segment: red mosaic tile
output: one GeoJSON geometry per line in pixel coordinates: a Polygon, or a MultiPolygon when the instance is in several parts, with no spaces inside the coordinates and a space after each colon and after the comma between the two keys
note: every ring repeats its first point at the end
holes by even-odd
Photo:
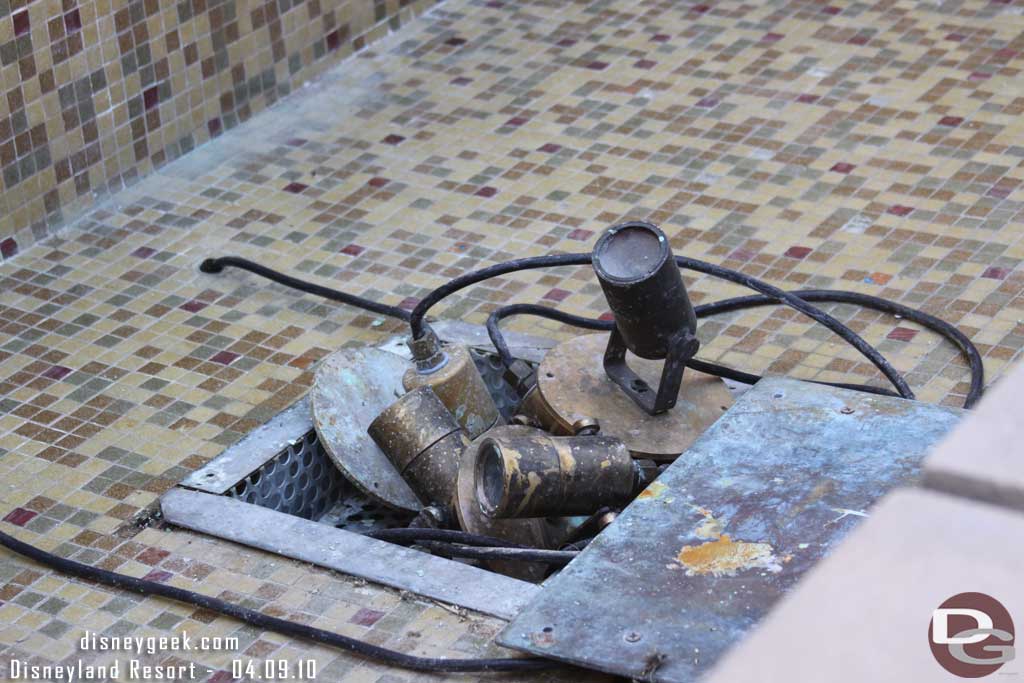
{"type": "Polygon", "coordinates": [[[383,187],[389,183],[389,179],[382,177],[373,177],[367,184],[373,187],[378,188],[383,187]]]}
{"type": "Polygon", "coordinates": [[[39,513],[19,507],[20,508],[16,508],[3,518],[3,521],[8,522],[19,527],[23,526],[33,519],[39,513]]]}
{"type": "Polygon", "coordinates": [[[559,40],[556,44],[561,47],[571,47],[577,43],[576,39],[566,38],[559,40]]]}
{"type": "Polygon", "coordinates": [[[340,29],[336,29],[325,35],[325,44],[328,51],[334,51],[340,48],[342,42],[340,29]]]}
{"type": "Polygon", "coordinates": [[[475,192],[475,195],[487,198],[495,196],[498,192],[497,188],[489,186],[484,186],[475,192]]]}
{"type": "Polygon", "coordinates": [[[610,312],[606,312],[597,317],[600,321],[610,322],[614,321],[614,315],[610,312]]]}
{"type": "Polygon", "coordinates": [[[239,358],[239,354],[223,350],[213,355],[210,359],[213,362],[225,365],[229,365],[239,358]]]}
{"type": "Polygon", "coordinates": [[[562,146],[554,143],[547,143],[543,145],[537,150],[547,153],[556,153],[562,149],[562,146]]]}
{"type": "Polygon", "coordinates": [[[857,167],[853,164],[844,162],[840,162],[833,165],[830,170],[838,173],[847,174],[857,167]]]}
{"type": "Polygon", "coordinates": [[[187,311],[192,313],[196,313],[201,310],[207,307],[209,305],[204,302],[196,300],[192,300],[182,304],[179,308],[187,311]]]}
{"type": "Polygon", "coordinates": [[[958,126],[965,120],[961,117],[951,116],[945,116],[939,120],[938,124],[944,126],[950,127],[954,127],[958,126]]]}
{"type": "Polygon", "coordinates": [[[0,241],[0,256],[6,259],[12,257],[18,253],[18,245],[14,237],[10,237],[0,241]]]}
{"type": "Polygon", "coordinates": [[[610,65],[606,62],[600,61],[595,60],[587,64],[587,68],[593,70],[598,70],[598,71],[606,69],[610,65]]]}
{"type": "Polygon", "coordinates": [[[174,576],[172,573],[166,571],[154,569],[148,573],[142,579],[159,583],[164,583],[174,576]]]}
{"type": "Polygon", "coordinates": [[[367,627],[372,626],[385,616],[385,613],[380,611],[374,610],[367,608],[361,608],[358,612],[349,619],[349,623],[351,623],[367,627]]]}
{"type": "Polygon", "coordinates": [[[65,377],[72,372],[72,369],[64,366],[54,365],[44,372],[42,376],[58,381],[62,380],[65,377]]]}
{"type": "Polygon", "coordinates": [[[446,44],[452,46],[460,46],[465,44],[468,42],[465,38],[458,37],[453,37],[444,42],[446,44]]]}
{"type": "Polygon", "coordinates": [[[145,259],[149,258],[155,254],[156,250],[152,248],[148,247],[140,247],[131,252],[131,255],[136,257],[145,259]]]}
{"type": "Polygon", "coordinates": [[[352,243],[342,248],[339,252],[352,256],[357,256],[361,254],[365,251],[365,248],[357,244],[352,243]]]}
{"type": "Polygon", "coordinates": [[[664,43],[669,41],[670,37],[668,34],[656,34],[650,39],[654,42],[660,42],[664,43]]]}
{"type": "Polygon", "coordinates": [[[784,37],[783,34],[769,32],[762,37],[762,42],[776,42],[780,40],[784,37]]]}
{"type": "Polygon", "coordinates": [[[68,34],[74,33],[82,29],[82,23],[80,13],[77,8],[64,15],[64,22],[66,30],[68,34]]]}
{"type": "Polygon", "coordinates": [[[696,107],[707,108],[713,108],[719,104],[719,99],[710,97],[708,98],[703,98],[696,103],[696,107]]]}
{"type": "Polygon", "coordinates": [[[526,118],[517,116],[509,119],[504,125],[509,126],[517,127],[524,124],[529,120],[526,118]]]}
{"type": "Polygon", "coordinates": [[[813,251],[811,248],[803,246],[791,246],[783,255],[795,259],[803,259],[813,251]]]}
{"type": "Polygon", "coordinates": [[[813,103],[820,99],[819,96],[811,94],[802,94],[797,97],[797,101],[803,103],[813,103]]]}
{"type": "Polygon", "coordinates": [[[560,302],[567,298],[572,292],[558,288],[553,288],[542,297],[547,300],[560,302]]]}
{"type": "Polygon", "coordinates": [[[566,236],[570,239],[582,241],[586,241],[590,239],[594,233],[593,231],[579,228],[573,230],[566,236]]]}
{"type": "Polygon", "coordinates": [[[159,102],[159,93],[158,86],[153,86],[143,91],[144,107],[148,111],[156,107],[159,102]]]}
{"type": "Polygon", "coordinates": [[[650,69],[654,67],[658,62],[651,60],[643,59],[634,63],[634,67],[644,69],[650,69]]]}
{"type": "Polygon", "coordinates": [[[29,14],[28,10],[23,10],[12,15],[13,26],[15,36],[20,36],[26,34],[31,30],[29,14]]]}
{"type": "Polygon", "coordinates": [[[388,134],[382,141],[383,143],[391,145],[397,145],[404,141],[406,138],[403,136],[395,134],[388,134]]]}
{"type": "Polygon", "coordinates": [[[1010,271],[1006,268],[996,267],[988,267],[983,273],[982,276],[984,278],[1002,280],[1006,278],[1010,271]]]}
{"type": "Polygon", "coordinates": [[[223,126],[222,122],[220,118],[212,118],[207,123],[207,129],[211,137],[215,137],[219,135],[223,132],[223,126]]]}
{"type": "Polygon", "coordinates": [[[143,551],[136,556],[135,560],[143,564],[154,566],[158,564],[171,555],[168,551],[150,547],[143,551]]]}
{"type": "Polygon", "coordinates": [[[887,213],[899,216],[905,216],[909,214],[913,211],[912,207],[901,205],[893,205],[887,209],[887,213]]]}
{"type": "Polygon", "coordinates": [[[283,189],[284,191],[296,194],[300,193],[309,188],[309,186],[305,184],[297,182],[293,182],[286,185],[283,189]]]}
{"type": "Polygon", "coordinates": [[[887,336],[888,339],[907,342],[911,341],[916,335],[918,331],[913,329],[902,327],[895,327],[887,336]]]}
{"type": "Polygon", "coordinates": [[[399,305],[400,308],[411,311],[417,306],[420,300],[414,297],[407,297],[400,302],[399,305]]]}
{"type": "MultiPolygon", "coordinates": [[[[464,86],[470,84],[474,79],[467,77],[461,76],[455,78],[450,81],[450,84],[458,86],[464,86]]],[[[395,137],[400,137],[399,135],[395,137]]]]}

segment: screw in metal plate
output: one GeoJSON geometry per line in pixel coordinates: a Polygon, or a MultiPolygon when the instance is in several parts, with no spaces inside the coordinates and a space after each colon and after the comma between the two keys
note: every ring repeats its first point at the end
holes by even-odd
{"type": "Polygon", "coordinates": [[[630,631],[625,634],[623,638],[626,642],[633,643],[639,642],[642,638],[640,633],[634,631],[630,631]]]}
{"type": "Polygon", "coordinates": [[[853,408],[846,406],[842,407],[839,412],[846,415],[852,414],[855,412],[853,408]]]}

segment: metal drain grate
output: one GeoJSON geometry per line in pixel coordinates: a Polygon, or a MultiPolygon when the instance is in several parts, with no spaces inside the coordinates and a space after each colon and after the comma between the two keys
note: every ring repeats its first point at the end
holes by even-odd
{"type": "Polygon", "coordinates": [[[364,495],[348,482],[330,460],[319,441],[315,430],[309,430],[300,440],[286,447],[262,466],[241,480],[225,494],[230,497],[279,512],[361,533],[378,529],[404,527],[411,521],[413,515],[387,508],[364,495]]]}
{"type": "MultiPolygon", "coordinates": [[[[163,517],[170,524],[320,566],[505,619],[513,617],[537,594],[538,586],[468,563],[445,559],[422,551],[365,537],[366,532],[408,527],[414,517],[410,512],[391,510],[362,493],[336,468],[317,438],[308,395],[260,425],[203,467],[184,478],[180,484],[160,497],[163,517]]],[[[503,416],[510,417],[517,402],[515,391],[505,380],[503,368],[495,354],[473,348],[488,343],[483,327],[441,322],[436,326],[445,341],[465,344],[474,350],[472,356],[503,416]]],[[[510,333],[507,337],[517,358],[536,363],[552,342],[510,333]]],[[[406,339],[395,337],[377,348],[408,358],[406,339]]]]}
{"type": "Polygon", "coordinates": [[[352,494],[352,487],[330,461],[318,440],[314,430],[310,430],[297,442],[288,446],[258,469],[237,483],[226,495],[250,503],[307,519],[316,520],[340,500],[352,494]]]}
{"type": "MultiPolygon", "coordinates": [[[[502,417],[507,420],[513,416],[520,399],[514,387],[505,380],[505,368],[498,355],[470,347],[470,354],[488,389],[502,417]]],[[[535,369],[534,364],[529,364],[535,369]]]]}

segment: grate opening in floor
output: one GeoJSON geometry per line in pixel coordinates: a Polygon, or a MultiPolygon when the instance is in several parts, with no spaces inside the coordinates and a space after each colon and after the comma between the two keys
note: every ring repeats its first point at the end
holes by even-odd
{"type": "MultiPolygon", "coordinates": [[[[314,426],[310,399],[308,395],[255,429],[161,497],[162,516],[170,524],[348,574],[452,604],[507,619],[515,615],[539,589],[532,574],[528,582],[486,569],[481,562],[446,559],[428,552],[367,537],[366,533],[409,527],[417,515],[407,510],[396,510],[361,492],[336,466],[320,442],[314,426]]],[[[510,418],[519,400],[515,390],[504,378],[505,371],[498,356],[477,346],[487,334],[480,328],[459,323],[446,339],[469,346],[474,360],[503,417],[510,418]]],[[[519,335],[516,356],[535,364],[550,345],[547,340],[519,335]]],[[[395,338],[377,348],[401,356],[407,349],[403,339],[395,338]]]]}

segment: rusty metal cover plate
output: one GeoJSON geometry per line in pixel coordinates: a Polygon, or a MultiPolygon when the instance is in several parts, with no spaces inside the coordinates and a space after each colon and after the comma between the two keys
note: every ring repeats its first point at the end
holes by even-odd
{"type": "Polygon", "coordinates": [[[416,511],[422,506],[415,494],[383,452],[367,433],[368,426],[386,408],[405,393],[401,379],[410,366],[409,362],[394,354],[374,348],[343,348],[326,357],[317,369],[310,396],[314,423],[319,438],[330,458],[349,480],[368,496],[390,507],[416,511]]]}
{"type": "MultiPolygon", "coordinates": [[[[676,407],[665,413],[652,416],[643,410],[608,377],[603,368],[603,358],[608,339],[607,332],[579,336],[558,345],[546,355],[538,370],[538,388],[545,403],[558,418],[562,432],[571,433],[571,425],[581,418],[595,418],[600,422],[602,435],[618,437],[636,457],[670,462],[690,446],[732,404],[733,398],[726,386],[719,378],[689,369],[684,373],[676,407]]],[[[652,387],[659,386],[663,362],[646,360],[629,354],[628,361],[631,368],[652,387]]]]}
{"type": "Polygon", "coordinates": [[[765,379],[737,400],[736,404],[634,501],[628,508],[543,590],[498,637],[501,645],[632,678],[681,683],[699,678],[866,515],[875,501],[891,488],[916,482],[923,455],[955,425],[965,411],[895,398],[881,397],[788,379],[765,379]]]}

